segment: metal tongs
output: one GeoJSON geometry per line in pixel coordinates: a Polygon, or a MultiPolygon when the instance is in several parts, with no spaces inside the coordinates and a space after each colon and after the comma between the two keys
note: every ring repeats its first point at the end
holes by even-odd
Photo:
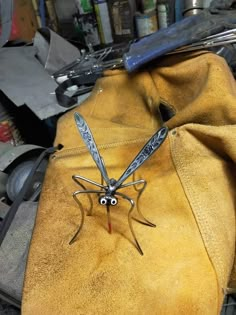
{"type": "Polygon", "coordinates": [[[105,70],[121,68],[123,65],[123,61],[122,56],[124,52],[125,47],[121,45],[117,45],[96,51],[95,52],[91,46],[89,46],[89,52],[82,51],[81,57],[77,59],[73,62],[53,74],[55,80],[60,82],[60,78],[68,78],[87,74],[88,75],[92,73],[99,73],[105,70]],[[117,59],[112,57],[117,56],[117,59]]]}
{"type": "Polygon", "coordinates": [[[110,47],[96,51],[94,51],[90,45],[88,52],[82,51],[81,57],[53,74],[53,77],[58,84],[58,86],[55,91],[56,97],[59,105],[65,107],[69,107],[77,103],[77,97],[81,95],[85,94],[91,91],[95,83],[98,78],[102,77],[105,70],[117,69],[123,67],[123,60],[122,58],[123,54],[128,47],[128,45],[117,45],[110,47]]]}
{"type": "Polygon", "coordinates": [[[189,45],[183,46],[167,54],[174,54],[187,52],[199,50],[203,49],[207,49],[212,47],[223,46],[230,44],[236,44],[236,28],[222,32],[206,37],[203,39],[199,41],[189,45]]]}

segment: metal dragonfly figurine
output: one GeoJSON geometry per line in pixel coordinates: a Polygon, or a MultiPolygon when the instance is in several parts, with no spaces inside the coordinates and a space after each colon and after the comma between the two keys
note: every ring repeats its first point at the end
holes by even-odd
{"type": "Polygon", "coordinates": [[[125,180],[132,175],[161,145],[164,141],[168,133],[168,127],[163,127],[160,129],[151,137],[118,180],[108,177],[108,175],[105,164],[99,152],[91,131],[88,125],[84,119],[80,114],[75,113],[75,119],[77,127],[82,138],[89,151],[101,174],[102,179],[101,183],[99,183],[79,175],[73,175],[72,178],[83,190],[78,190],[73,193],[73,197],[79,206],[81,213],[81,222],[79,227],[69,244],[72,244],[81,230],[84,223],[84,210],[78,196],[81,194],[88,194],[91,206],[88,212],[88,216],[92,214],[93,203],[90,194],[98,194],[98,201],[100,205],[106,206],[107,211],[108,225],[109,232],[111,233],[111,227],[110,206],[116,206],[120,197],[126,200],[130,203],[130,208],[128,214],[128,223],[137,248],[140,254],[144,255],[135,234],[132,223],[132,214],[135,207],[135,203],[129,196],[119,191],[132,185],[138,193],[136,203],[137,211],[141,219],[136,221],[152,227],[156,227],[156,225],[147,220],[142,213],[138,205],[139,199],[145,188],[148,183],[143,179],[137,180],[133,179],[133,181],[124,184],[125,180]],[[91,184],[99,188],[97,189],[89,189],[87,190],[81,181],[91,184]],[[136,188],[139,184],[143,185],[141,189],[136,188]],[[104,186],[104,180],[106,184],[104,186]]]}

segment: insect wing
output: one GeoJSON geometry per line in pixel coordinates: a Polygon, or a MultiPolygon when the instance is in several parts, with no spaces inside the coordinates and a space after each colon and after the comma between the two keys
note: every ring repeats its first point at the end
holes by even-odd
{"type": "Polygon", "coordinates": [[[164,141],[168,133],[168,129],[167,127],[163,127],[157,131],[149,140],[144,146],[122,175],[118,180],[116,184],[116,189],[132,174],[158,149],[164,141]]]}
{"type": "Polygon", "coordinates": [[[81,136],[91,155],[101,173],[102,176],[107,184],[108,186],[109,184],[109,178],[106,169],[105,165],[101,156],[100,155],[94,139],[91,131],[88,125],[84,119],[79,113],[75,113],[75,118],[76,124],[81,136]]]}

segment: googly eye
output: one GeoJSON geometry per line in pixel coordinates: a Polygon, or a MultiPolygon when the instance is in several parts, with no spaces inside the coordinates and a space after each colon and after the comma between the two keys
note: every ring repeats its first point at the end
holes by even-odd
{"type": "Polygon", "coordinates": [[[100,200],[100,204],[102,205],[106,205],[107,203],[107,199],[105,197],[101,197],[100,200]]]}
{"type": "Polygon", "coordinates": [[[113,206],[117,204],[117,199],[115,198],[111,198],[111,202],[110,200],[111,204],[112,206],[113,204],[113,206]]]}

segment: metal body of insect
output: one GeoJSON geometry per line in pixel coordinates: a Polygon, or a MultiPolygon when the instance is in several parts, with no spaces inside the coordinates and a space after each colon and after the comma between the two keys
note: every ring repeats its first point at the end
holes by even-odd
{"type": "Polygon", "coordinates": [[[72,244],[81,230],[84,222],[84,210],[78,196],[81,194],[88,194],[91,205],[88,214],[92,214],[93,203],[90,194],[97,194],[99,203],[102,205],[106,206],[109,232],[111,233],[111,229],[110,206],[116,206],[118,202],[118,198],[122,198],[126,200],[130,203],[130,208],[128,214],[128,223],[137,248],[140,254],[143,255],[143,252],[137,240],[132,224],[132,214],[135,207],[135,202],[129,197],[121,192],[120,190],[133,185],[138,194],[136,204],[138,213],[141,219],[140,222],[151,227],[155,227],[155,225],[146,219],[140,210],[138,204],[139,199],[147,184],[145,180],[134,180],[125,184],[123,184],[126,179],[132,175],[160,146],[164,141],[168,133],[168,127],[163,127],[154,134],[148,141],[118,180],[108,177],[107,171],[103,160],[99,152],[90,129],[81,114],[75,113],[75,119],[77,127],[84,142],[88,149],[100,172],[102,177],[102,182],[98,183],[87,178],[77,175],[72,176],[73,180],[82,188],[73,193],[73,197],[79,206],[81,213],[81,224],[69,244],[72,244]],[[94,190],[87,190],[81,181],[89,183],[99,188],[94,190]],[[142,184],[142,188],[138,190],[137,185],[142,184]],[[106,184],[104,186],[104,180],[106,184]]]}

